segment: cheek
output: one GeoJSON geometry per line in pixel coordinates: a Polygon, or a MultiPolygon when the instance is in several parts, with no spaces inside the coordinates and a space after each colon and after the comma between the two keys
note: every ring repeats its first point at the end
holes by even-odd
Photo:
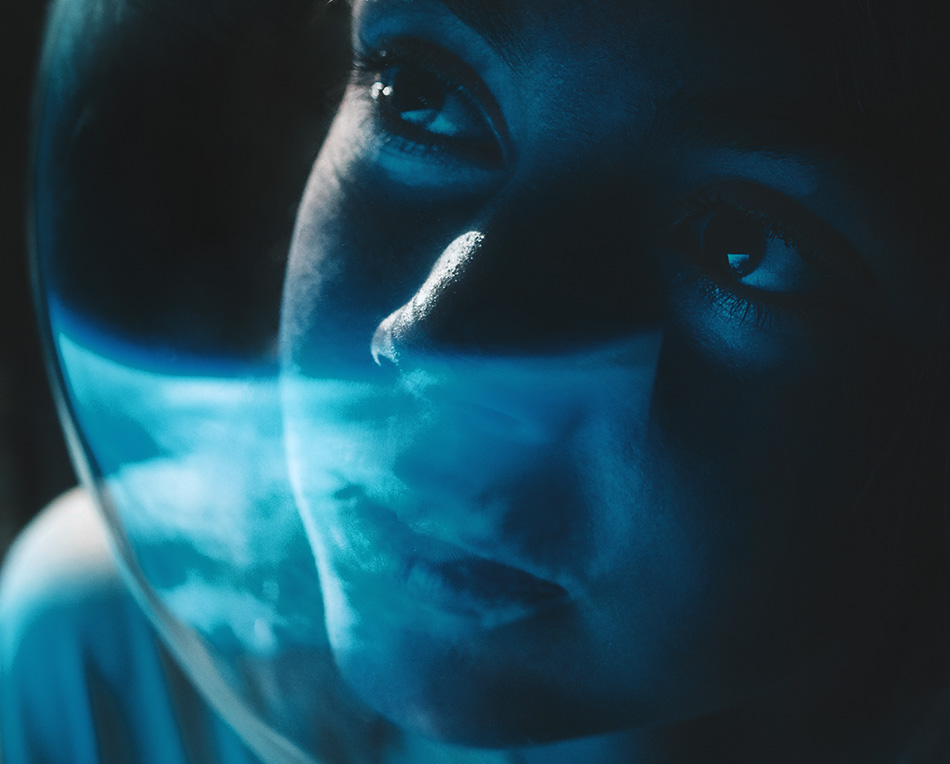
{"type": "Polygon", "coordinates": [[[834,514],[822,513],[822,522],[827,523],[850,508],[892,429],[896,405],[907,393],[893,367],[903,370],[898,347],[873,330],[872,321],[864,327],[825,324],[770,337],[767,330],[758,331],[762,352],[738,354],[725,342],[718,343],[673,321],[659,361],[651,417],[654,437],[682,463],[684,472],[707,484],[711,496],[724,495],[737,505],[799,512],[804,507],[834,508],[834,514]]]}
{"type": "MultiPolygon", "coordinates": [[[[872,333],[826,328],[821,334],[775,346],[769,366],[744,366],[722,345],[716,353],[696,331],[667,326],[648,401],[637,391],[627,398],[620,383],[612,395],[602,395],[575,460],[590,510],[596,549],[589,613],[601,647],[636,644],[645,661],[633,665],[616,654],[618,672],[646,671],[662,665],[663,693],[679,684],[686,698],[690,687],[736,688],[788,669],[815,647],[843,634],[832,603],[846,585],[848,570],[859,563],[849,550],[849,534],[854,532],[852,509],[893,432],[895,401],[905,400],[906,390],[894,368],[906,369],[895,345],[872,333]]],[[[651,677],[626,677],[617,681],[640,687],[651,677]]]]}

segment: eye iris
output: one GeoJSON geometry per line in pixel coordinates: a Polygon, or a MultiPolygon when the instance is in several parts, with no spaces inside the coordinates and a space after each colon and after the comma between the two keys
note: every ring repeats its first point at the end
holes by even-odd
{"type": "MultiPolygon", "coordinates": [[[[399,54],[399,62],[373,60],[374,77],[368,93],[375,103],[371,110],[375,118],[370,129],[384,141],[389,158],[395,155],[411,156],[415,163],[437,158],[441,167],[461,164],[500,167],[504,160],[502,145],[484,105],[494,103],[483,83],[465,64],[438,54],[430,53],[416,63],[420,55],[405,51],[399,54]]],[[[359,83],[361,92],[366,86],[359,83]]]]}
{"type": "Polygon", "coordinates": [[[723,211],[713,214],[708,220],[702,233],[702,243],[704,256],[714,268],[740,278],[749,274],[757,268],[764,256],[768,241],[768,235],[761,223],[750,216],[738,211],[723,211]]]}
{"type": "Polygon", "coordinates": [[[445,84],[434,74],[421,70],[400,68],[395,70],[383,81],[377,82],[372,89],[374,97],[385,102],[388,108],[402,121],[423,127],[432,123],[444,108],[447,96],[445,84]]]}

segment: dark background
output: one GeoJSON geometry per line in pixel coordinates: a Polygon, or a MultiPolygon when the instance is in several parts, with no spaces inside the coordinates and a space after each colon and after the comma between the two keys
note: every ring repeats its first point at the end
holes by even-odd
{"type": "Polygon", "coordinates": [[[42,0],[28,0],[9,4],[0,27],[0,173],[0,341],[0,558],[19,529],[49,500],[76,483],[58,425],[47,380],[31,302],[26,239],[26,179],[28,160],[30,100],[40,37],[47,3],[42,0]]]}

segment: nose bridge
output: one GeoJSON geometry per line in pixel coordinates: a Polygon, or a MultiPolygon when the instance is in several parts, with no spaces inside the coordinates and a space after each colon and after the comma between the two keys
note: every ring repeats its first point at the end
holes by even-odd
{"type": "Polygon", "coordinates": [[[514,355],[555,353],[608,341],[656,324],[659,304],[653,256],[639,214],[641,206],[619,179],[574,176],[554,182],[533,181],[498,197],[482,214],[443,249],[426,279],[408,302],[388,316],[377,328],[373,341],[373,356],[407,364],[413,354],[514,355]]]}

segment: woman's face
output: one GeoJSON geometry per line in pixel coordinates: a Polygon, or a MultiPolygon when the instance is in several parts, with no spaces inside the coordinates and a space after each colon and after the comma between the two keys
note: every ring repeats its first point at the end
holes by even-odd
{"type": "Polygon", "coordinates": [[[922,270],[878,196],[873,162],[835,143],[834,78],[807,41],[762,9],[695,10],[685,3],[449,0],[357,0],[354,5],[355,68],[300,208],[286,286],[283,322],[285,415],[297,498],[321,572],[331,645],[344,675],[368,702],[402,725],[453,741],[493,746],[562,738],[687,717],[754,698],[763,686],[779,688],[835,647],[845,628],[834,615],[849,595],[839,582],[856,564],[844,550],[862,521],[852,513],[890,431],[892,413],[913,371],[925,310],[922,270]]]}

